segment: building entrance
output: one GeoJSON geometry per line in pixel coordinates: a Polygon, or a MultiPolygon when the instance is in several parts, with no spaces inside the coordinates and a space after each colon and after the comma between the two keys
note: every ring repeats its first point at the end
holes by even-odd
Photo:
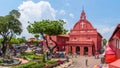
{"type": "Polygon", "coordinates": [[[88,55],[88,47],[84,47],[84,55],[88,55]]]}
{"type": "Polygon", "coordinates": [[[80,54],[80,47],[78,45],[76,48],[76,54],[80,54]]]}

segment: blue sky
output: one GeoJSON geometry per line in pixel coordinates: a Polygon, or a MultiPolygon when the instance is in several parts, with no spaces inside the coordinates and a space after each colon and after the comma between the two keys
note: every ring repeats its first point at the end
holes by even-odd
{"type": "Polygon", "coordinates": [[[22,36],[26,36],[28,38],[32,36],[32,35],[29,34],[26,29],[25,29],[28,24],[27,22],[29,21],[32,22],[35,20],[35,21],[39,21],[43,19],[52,19],[50,20],[57,19],[62,19],[66,21],[68,23],[65,26],[66,29],[70,30],[79,19],[80,17],[81,12],[84,5],[84,8],[87,18],[91,23],[94,27],[98,29],[97,31],[100,32],[103,37],[109,39],[114,29],[120,21],[120,0],[87,0],[0,0],[0,16],[2,16],[6,15],[13,9],[18,9],[20,11],[21,15],[20,21],[23,23],[23,29],[24,29],[22,34],[20,35],[22,36]]]}

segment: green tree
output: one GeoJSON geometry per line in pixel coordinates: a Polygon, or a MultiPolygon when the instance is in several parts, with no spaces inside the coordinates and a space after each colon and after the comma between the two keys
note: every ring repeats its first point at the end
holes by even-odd
{"type": "Polygon", "coordinates": [[[35,34],[34,36],[36,39],[37,41],[39,37],[39,34],[35,34]]]}
{"type": "Polygon", "coordinates": [[[107,40],[105,39],[103,39],[103,46],[105,46],[107,42],[107,40]]]}
{"type": "Polygon", "coordinates": [[[5,52],[7,52],[9,47],[9,43],[15,33],[15,35],[20,35],[22,31],[22,24],[21,23],[18,19],[20,15],[20,13],[16,10],[12,10],[8,15],[4,16],[0,16],[0,35],[1,35],[3,39],[2,44],[2,51],[3,57],[5,57],[7,53],[5,52]],[[18,13],[18,14],[17,15],[17,13],[18,13]]]}
{"type": "Polygon", "coordinates": [[[17,38],[13,38],[10,40],[10,44],[19,44],[20,43],[19,40],[15,39],[17,38]]]}
{"type": "Polygon", "coordinates": [[[47,47],[51,53],[52,56],[54,48],[58,47],[57,46],[57,42],[54,41],[51,37],[53,34],[55,36],[65,33],[66,30],[65,30],[63,26],[65,23],[63,20],[41,20],[43,21],[35,22],[32,24],[28,25],[27,30],[30,32],[28,33],[37,34],[35,33],[40,34],[41,34],[41,35],[45,41],[47,46],[47,47]],[[52,46],[49,46],[47,39],[46,40],[45,35],[48,35],[50,40],[55,43],[55,46],[51,47],[52,46]]]}
{"type": "Polygon", "coordinates": [[[20,42],[18,43],[26,43],[28,41],[26,39],[22,38],[18,38],[16,39],[20,42]]]}

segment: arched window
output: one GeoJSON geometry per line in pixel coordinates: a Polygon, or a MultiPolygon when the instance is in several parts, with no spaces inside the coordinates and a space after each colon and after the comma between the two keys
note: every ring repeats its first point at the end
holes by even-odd
{"type": "Polygon", "coordinates": [[[120,38],[119,40],[119,46],[118,44],[120,50],[120,38]]]}
{"type": "Polygon", "coordinates": [[[120,40],[116,39],[116,48],[119,48],[119,41],[120,40]]]}

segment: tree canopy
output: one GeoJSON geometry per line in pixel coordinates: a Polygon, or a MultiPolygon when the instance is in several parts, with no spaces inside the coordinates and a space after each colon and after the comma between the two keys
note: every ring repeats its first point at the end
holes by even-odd
{"type": "Polygon", "coordinates": [[[46,42],[46,44],[48,48],[50,51],[51,53],[53,50],[57,45],[57,44],[51,37],[52,35],[56,36],[67,32],[67,30],[62,26],[66,23],[62,20],[43,20],[41,21],[35,21],[32,25],[30,22],[30,25],[28,25],[27,29],[29,33],[36,34],[41,34],[41,35],[46,42]],[[46,40],[45,35],[49,36],[49,39],[56,44],[55,45],[55,46],[51,48],[48,43],[47,38],[46,40]]]}
{"type": "Polygon", "coordinates": [[[17,19],[20,17],[20,13],[16,10],[12,10],[8,15],[4,16],[0,16],[0,34],[2,37],[3,38],[2,43],[2,51],[3,57],[6,57],[6,52],[9,45],[10,41],[13,41],[11,40],[14,34],[15,35],[20,35],[22,31],[22,25],[20,21],[17,19]]]}
{"type": "Polygon", "coordinates": [[[105,46],[107,42],[107,40],[105,39],[103,39],[103,46],[105,46]]]}
{"type": "Polygon", "coordinates": [[[22,38],[18,38],[16,39],[20,42],[18,43],[26,43],[28,41],[26,39],[22,38]]]}
{"type": "Polygon", "coordinates": [[[27,28],[29,32],[29,33],[33,33],[33,34],[37,33],[44,34],[51,36],[54,35],[58,35],[62,34],[65,30],[63,26],[65,23],[63,20],[41,20],[43,21],[36,22],[36,21],[32,24],[30,24],[27,28]]]}
{"type": "Polygon", "coordinates": [[[39,34],[35,34],[34,36],[36,39],[37,41],[39,37],[39,34]]]}
{"type": "Polygon", "coordinates": [[[22,31],[22,25],[20,21],[14,17],[16,15],[12,15],[11,14],[4,16],[0,16],[0,35],[4,36],[2,37],[11,36],[13,34],[15,34],[20,35],[22,31]]]}

